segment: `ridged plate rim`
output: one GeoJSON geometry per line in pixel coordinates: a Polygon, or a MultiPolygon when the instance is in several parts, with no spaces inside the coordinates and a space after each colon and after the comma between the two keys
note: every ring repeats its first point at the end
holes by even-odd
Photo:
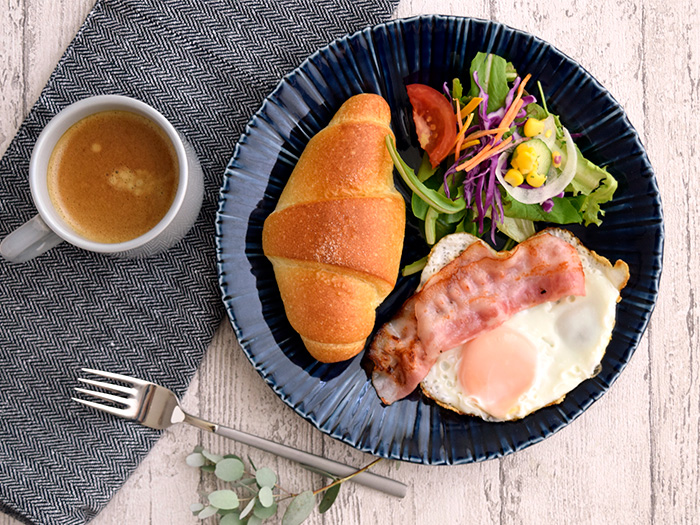
{"type": "MultiPolygon", "coordinates": [[[[460,464],[500,457],[539,442],[569,424],[605,393],[619,376],[636,348],[655,306],[661,272],[664,235],[660,196],[653,171],[637,133],[620,105],[590,73],[562,52],[535,36],[499,23],[479,19],[440,15],[423,15],[384,23],[340,38],[309,56],[299,67],[285,76],[251,119],[237,144],[226,171],[220,193],[216,224],[217,263],[222,296],[230,322],[243,349],[251,363],[277,395],[300,415],[327,434],[361,450],[383,457],[427,464],[460,464]],[[294,101],[293,91],[301,84],[313,87],[314,70],[329,57],[346,61],[349,68],[359,74],[357,59],[346,51],[364,37],[372,46],[370,59],[378,67],[383,57],[376,43],[385,35],[392,35],[403,42],[409,29],[425,30],[452,24],[466,27],[467,35],[473,27],[481,27],[490,39],[481,46],[490,50],[502,40],[509,43],[523,38],[537,49],[540,55],[548,54],[560,60],[556,70],[573,68],[572,78],[581,74],[599,95],[593,102],[614,108],[597,127],[619,124],[625,131],[614,140],[637,149],[633,156],[616,158],[617,163],[639,161],[641,179],[648,184],[646,196],[654,211],[643,223],[653,235],[646,273],[635,276],[637,281],[646,280],[646,288],[629,290],[623,297],[624,308],[639,309],[639,316],[634,329],[620,334],[618,327],[613,337],[627,339],[626,348],[617,359],[607,363],[605,373],[583,383],[569,396],[582,399],[573,409],[566,403],[544,409],[519,422],[501,424],[492,437],[489,423],[468,423],[464,433],[454,436],[449,433],[453,423],[463,427],[462,418],[433,405],[423,414],[424,399],[408,400],[382,409],[380,423],[365,420],[359,434],[352,435],[340,426],[332,406],[307,406],[304,401],[309,397],[326,395],[321,401],[344,403],[340,416],[348,410],[360,411],[372,406],[371,396],[375,395],[369,382],[342,391],[346,397],[336,400],[333,379],[342,373],[319,379],[313,375],[326,366],[306,362],[298,371],[304,381],[282,385],[275,378],[281,366],[291,362],[281,349],[272,345],[261,348],[268,336],[264,327],[246,324],[250,299],[256,294],[252,289],[238,289],[237,277],[256,270],[251,261],[262,261],[259,246],[246,240],[244,251],[228,251],[229,243],[235,242],[243,227],[251,228],[251,221],[230,212],[234,204],[245,205],[247,196],[238,194],[236,183],[248,184],[259,180],[253,169],[239,164],[248,152],[264,153],[267,148],[281,148],[271,170],[281,163],[291,172],[294,156],[281,134],[273,132],[276,127],[309,134],[312,127],[323,127],[337,107],[331,107],[303,122],[280,104],[284,98],[294,101]],[[390,409],[394,410],[403,402],[410,421],[403,435],[385,433],[381,425],[390,409]],[[510,433],[514,426],[522,437],[516,440],[510,433]],[[359,404],[351,405],[350,395],[358,395],[359,404]],[[546,411],[547,417],[538,417],[546,411]]],[[[620,209],[637,204],[637,199],[622,194],[607,211],[612,216],[620,209]]],[[[585,152],[595,152],[606,145],[592,143],[581,147],[585,152]]],[[[258,289],[258,299],[263,302],[270,290],[258,289]]],[[[554,95],[572,80],[562,79],[554,95]]],[[[292,358],[301,359],[303,347],[298,355],[293,351],[292,358]]],[[[357,357],[348,367],[360,366],[357,357]]],[[[396,422],[393,411],[387,420],[396,422]]],[[[380,70],[374,74],[381,78],[384,73],[380,70]]],[[[634,231],[634,226],[622,225],[634,231]]]]}

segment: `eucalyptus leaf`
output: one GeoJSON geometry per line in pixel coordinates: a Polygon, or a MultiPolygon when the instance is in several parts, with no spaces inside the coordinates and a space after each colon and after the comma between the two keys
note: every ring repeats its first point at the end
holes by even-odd
{"type": "Polygon", "coordinates": [[[207,506],[197,515],[198,519],[203,520],[216,514],[218,510],[216,507],[212,506],[207,506]]]}
{"type": "Polygon", "coordinates": [[[210,452],[206,450],[202,450],[201,453],[204,457],[213,463],[217,463],[219,461],[223,459],[223,456],[216,454],[210,452]]]}
{"type": "Polygon", "coordinates": [[[327,478],[333,479],[335,481],[337,478],[331,474],[324,470],[306,465],[301,464],[300,466],[305,469],[312,472],[319,474],[327,478]]]}
{"type": "Polygon", "coordinates": [[[263,520],[269,518],[273,516],[277,513],[278,507],[278,503],[273,501],[272,505],[265,507],[258,501],[255,505],[253,512],[253,515],[263,520]]]}
{"type": "Polygon", "coordinates": [[[274,502],[274,497],[272,491],[272,489],[268,486],[261,487],[257,497],[261,505],[265,507],[270,507],[274,502]]]}
{"type": "Polygon", "coordinates": [[[238,483],[242,485],[251,485],[256,483],[256,480],[253,478],[245,478],[238,480],[238,483]]]}
{"type": "Polygon", "coordinates": [[[242,477],[245,469],[244,464],[239,459],[233,458],[225,458],[216,463],[215,474],[219,479],[229,482],[238,480],[242,477]]]}
{"type": "Polygon", "coordinates": [[[254,515],[251,515],[248,520],[247,523],[249,525],[259,525],[261,524],[263,520],[254,515]]]}
{"type": "Polygon", "coordinates": [[[256,471],[255,477],[257,482],[260,487],[274,487],[277,481],[277,477],[274,471],[266,467],[262,467],[256,471]]]}
{"type": "Polygon", "coordinates": [[[202,446],[198,445],[194,447],[193,452],[198,453],[202,452],[204,450],[202,446]]]}
{"type": "Polygon", "coordinates": [[[282,525],[299,525],[308,518],[315,506],[315,497],[312,491],[308,490],[297,495],[291,502],[287,508],[283,517],[282,525]]]}
{"type": "Polygon", "coordinates": [[[253,509],[256,502],[256,498],[252,498],[246,506],[242,511],[240,515],[241,519],[245,518],[253,509]]]}
{"type": "Polygon", "coordinates": [[[207,464],[200,467],[202,471],[209,472],[215,472],[215,465],[209,464],[207,464]]]}
{"type": "Polygon", "coordinates": [[[248,460],[251,466],[254,471],[258,469],[257,468],[254,463],[251,457],[249,456],[248,455],[248,460]]]}
{"type": "Polygon", "coordinates": [[[234,509],[238,507],[239,503],[239,499],[236,493],[231,490],[226,489],[222,490],[218,490],[211,493],[208,497],[210,504],[220,509],[234,509]]]}
{"type": "Polygon", "coordinates": [[[219,525],[241,525],[245,523],[245,521],[241,520],[238,513],[234,512],[235,513],[228,514],[222,517],[219,522],[219,525]]]}
{"type": "Polygon", "coordinates": [[[199,451],[191,454],[186,457],[186,464],[192,467],[202,467],[206,461],[203,455],[199,451]]]}
{"type": "Polygon", "coordinates": [[[226,459],[236,459],[242,462],[243,461],[240,456],[233,454],[227,454],[223,456],[225,460],[226,459]]]}
{"type": "Polygon", "coordinates": [[[201,503],[194,503],[190,505],[190,509],[193,514],[196,515],[201,511],[203,510],[205,506],[201,503]]]}
{"type": "Polygon", "coordinates": [[[336,499],[340,489],[341,484],[337,484],[328,489],[325,493],[319,505],[318,509],[320,513],[325,513],[332,506],[336,499]]]}

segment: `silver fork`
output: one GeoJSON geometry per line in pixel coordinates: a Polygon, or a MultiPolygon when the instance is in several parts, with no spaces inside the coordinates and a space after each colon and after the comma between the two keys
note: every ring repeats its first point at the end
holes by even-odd
{"type": "MultiPolygon", "coordinates": [[[[71,398],[79,403],[127,419],[134,420],[148,427],[156,429],[166,429],[174,424],[184,422],[205,430],[299,463],[313,470],[320,470],[339,477],[348,476],[359,469],[350,466],[230,428],[215,424],[186,413],[181,409],[178,399],[171,390],[151,382],[119,374],[92,369],[82,368],[83,372],[127,384],[127,386],[88,379],[78,378],[79,382],[110,392],[114,392],[122,395],[81,388],[74,388],[77,392],[119,405],[123,408],[78,398],[71,398]]],[[[353,477],[351,481],[400,498],[405,497],[407,486],[399,482],[368,472],[364,472],[353,477]]]]}

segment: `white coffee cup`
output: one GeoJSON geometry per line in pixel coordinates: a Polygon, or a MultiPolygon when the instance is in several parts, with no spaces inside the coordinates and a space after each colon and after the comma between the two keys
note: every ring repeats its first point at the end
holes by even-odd
{"type": "Polygon", "coordinates": [[[33,200],[38,212],[36,216],[9,234],[0,244],[0,255],[9,261],[18,263],[27,261],[45,252],[64,241],[86,250],[126,257],[145,257],[166,250],[181,240],[193,225],[199,213],[203,197],[203,175],[197,156],[191,147],[164,116],[152,107],[138,100],[118,95],[100,95],[81,100],[65,108],[50,121],[38,137],[31,158],[29,172],[29,183],[33,200]],[[114,110],[128,111],[148,118],[162,129],[174,146],[179,166],[178,186],[172,205],[161,220],[150,230],[140,236],[125,242],[113,243],[96,242],[81,235],[68,225],[54,205],[49,196],[47,173],[50,157],[58,141],[72,125],[92,114],[114,110]]]}

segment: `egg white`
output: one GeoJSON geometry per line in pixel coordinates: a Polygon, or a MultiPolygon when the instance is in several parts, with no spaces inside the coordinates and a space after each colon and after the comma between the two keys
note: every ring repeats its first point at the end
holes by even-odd
{"type": "MultiPolygon", "coordinates": [[[[569,242],[576,247],[584,269],[586,296],[571,296],[536,306],[517,313],[502,325],[515,331],[530,341],[537,353],[534,382],[508,410],[506,417],[496,417],[489,413],[481,399],[465,393],[460,382],[461,346],[442,353],[421,384],[424,393],[441,405],[464,414],[476,415],[490,421],[517,420],[545,406],[560,402],[565,395],[585,380],[597,374],[615,324],[616,304],[619,300],[619,292],[629,277],[627,266],[619,260],[614,267],[606,260],[588,250],[571,234],[565,230],[551,229],[547,231],[569,242]]],[[[454,238],[446,237],[433,250],[421,280],[422,284],[472,242],[481,242],[466,233],[454,238]]]]}

